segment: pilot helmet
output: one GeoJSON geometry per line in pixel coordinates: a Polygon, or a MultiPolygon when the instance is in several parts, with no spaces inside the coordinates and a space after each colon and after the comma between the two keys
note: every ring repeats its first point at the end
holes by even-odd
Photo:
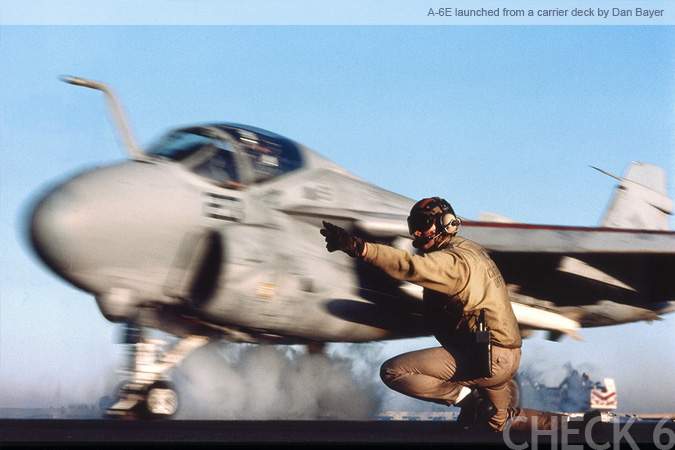
{"type": "Polygon", "coordinates": [[[460,220],[456,217],[455,213],[451,205],[445,200],[439,197],[432,197],[430,198],[425,198],[417,202],[411,209],[408,219],[407,218],[409,233],[412,235],[416,231],[426,231],[435,223],[438,234],[444,233],[454,235],[459,229],[460,220]]]}

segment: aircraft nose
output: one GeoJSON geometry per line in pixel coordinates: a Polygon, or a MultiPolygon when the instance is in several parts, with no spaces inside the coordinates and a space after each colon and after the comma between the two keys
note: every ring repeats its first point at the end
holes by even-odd
{"type": "Polygon", "coordinates": [[[66,184],[56,188],[42,196],[38,201],[30,215],[28,233],[29,231],[29,239],[34,250],[41,259],[53,270],[61,275],[66,274],[76,261],[71,257],[72,249],[75,244],[73,234],[77,232],[78,224],[82,222],[83,211],[78,211],[78,206],[74,191],[66,184]]]}
{"type": "Polygon", "coordinates": [[[139,285],[138,289],[164,285],[170,265],[175,259],[177,250],[186,233],[198,226],[201,209],[199,194],[177,182],[171,167],[133,161],[86,171],[66,181],[39,198],[29,215],[28,226],[29,241],[40,259],[54,272],[80,289],[96,294],[109,292],[113,287],[139,285]]]}

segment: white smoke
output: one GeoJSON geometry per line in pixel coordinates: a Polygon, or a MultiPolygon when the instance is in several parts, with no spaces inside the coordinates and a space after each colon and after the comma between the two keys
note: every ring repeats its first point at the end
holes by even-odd
{"type": "Polygon", "coordinates": [[[256,420],[309,420],[323,418],[350,420],[370,419],[379,408],[382,387],[379,377],[373,376],[373,370],[379,370],[379,365],[371,366],[362,364],[364,351],[368,362],[372,362],[372,354],[377,351],[377,346],[363,344],[318,354],[311,354],[299,347],[212,343],[196,351],[185,359],[173,376],[181,399],[181,407],[177,418],[182,419],[256,420]],[[344,355],[345,350],[350,356],[344,355]]]}
{"type": "Polygon", "coordinates": [[[565,363],[562,367],[558,366],[547,370],[542,363],[538,362],[537,364],[525,364],[521,366],[516,377],[519,385],[521,407],[539,410],[561,412],[583,412],[589,409],[590,388],[593,383],[591,375],[596,369],[592,364],[582,364],[575,367],[569,362],[565,363]]]}

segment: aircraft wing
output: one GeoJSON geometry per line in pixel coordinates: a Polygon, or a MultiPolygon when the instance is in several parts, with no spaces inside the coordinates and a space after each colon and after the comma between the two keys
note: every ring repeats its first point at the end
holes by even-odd
{"type": "Polygon", "coordinates": [[[658,320],[660,315],[675,310],[675,297],[672,281],[675,276],[675,232],[664,230],[641,230],[610,228],[547,226],[512,223],[465,222],[460,231],[461,235],[479,243],[489,251],[505,278],[518,320],[522,328],[549,330],[554,339],[561,334],[567,334],[577,339],[576,328],[602,326],[643,320],[658,320]]]}
{"type": "MultiPolygon", "coordinates": [[[[511,222],[482,222],[463,219],[459,234],[478,243],[491,252],[522,253],[571,254],[596,253],[617,254],[675,254],[675,232],[663,230],[642,230],[617,228],[537,225],[511,222]]],[[[399,214],[372,213],[367,211],[313,206],[297,207],[284,211],[320,226],[323,220],[331,221],[357,234],[368,236],[386,241],[402,238],[411,239],[407,227],[407,215],[399,214]]]]}
{"type": "MultiPolygon", "coordinates": [[[[491,252],[566,254],[595,253],[624,254],[675,254],[675,232],[659,230],[633,230],[608,228],[536,225],[513,223],[477,222],[464,220],[458,234],[478,243],[491,252]]],[[[291,213],[321,220],[334,221],[340,225],[352,228],[353,232],[367,235],[384,240],[393,240],[397,238],[410,238],[406,223],[407,216],[398,214],[379,214],[345,209],[321,208],[307,208],[306,210],[294,209],[291,213]]]]}
{"type": "Polygon", "coordinates": [[[634,230],[607,228],[548,226],[510,223],[467,222],[464,221],[459,234],[477,242],[489,250],[499,252],[521,253],[576,254],[584,253],[639,254],[675,254],[675,232],[658,230],[634,230]]]}

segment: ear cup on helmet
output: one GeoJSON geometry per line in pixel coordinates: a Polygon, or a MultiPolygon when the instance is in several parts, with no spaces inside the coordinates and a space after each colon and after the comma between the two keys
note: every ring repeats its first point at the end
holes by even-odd
{"type": "Polygon", "coordinates": [[[416,231],[423,231],[429,229],[433,223],[436,225],[437,233],[441,233],[456,234],[462,221],[457,218],[451,205],[445,200],[439,197],[431,197],[420,200],[412,207],[408,220],[408,228],[411,235],[416,231]]]}
{"type": "Polygon", "coordinates": [[[441,216],[439,221],[441,228],[445,229],[446,227],[450,226],[455,219],[454,215],[447,213],[441,216]]]}
{"type": "Polygon", "coordinates": [[[439,219],[440,229],[447,233],[453,234],[457,232],[462,221],[454,215],[449,213],[444,213],[439,219]]]}

